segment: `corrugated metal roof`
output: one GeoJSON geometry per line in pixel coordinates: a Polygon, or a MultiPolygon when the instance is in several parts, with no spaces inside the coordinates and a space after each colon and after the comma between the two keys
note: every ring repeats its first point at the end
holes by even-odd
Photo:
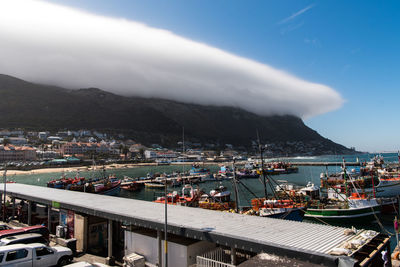
{"type": "MultiPolygon", "coordinates": [[[[355,237],[344,234],[345,228],[316,224],[237,214],[194,208],[168,205],[168,223],[170,231],[176,234],[198,239],[208,240],[225,245],[235,246],[239,248],[250,248],[254,251],[258,251],[275,252],[281,249],[286,253],[291,252],[295,253],[310,254],[330,260],[334,259],[327,253],[333,248],[338,246],[343,242],[355,237]]],[[[131,223],[155,229],[161,229],[164,222],[164,205],[147,201],[107,196],[63,190],[22,184],[7,184],[7,192],[17,197],[22,197],[45,204],[49,204],[53,201],[59,202],[62,208],[66,208],[85,213],[119,221],[131,223]]],[[[0,183],[0,192],[4,186],[0,183]]]]}

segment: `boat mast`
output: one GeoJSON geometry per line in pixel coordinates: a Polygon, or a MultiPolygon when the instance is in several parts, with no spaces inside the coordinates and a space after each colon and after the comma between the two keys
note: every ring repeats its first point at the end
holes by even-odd
{"type": "Polygon", "coordinates": [[[232,166],[233,174],[233,182],[235,193],[235,212],[238,213],[239,213],[239,201],[238,192],[237,179],[236,175],[235,158],[233,158],[232,166]]]}
{"type": "Polygon", "coordinates": [[[7,169],[7,165],[5,165],[3,176],[4,190],[4,200],[2,208],[3,208],[3,222],[6,222],[6,189],[7,175],[6,177],[7,169]]]}
{"type": "Polygon", "coordinates": [[[182,152],[183,162],[182,167],[183,165],[182,170],[182,175],[184,175],[185,169],[185,159],[184,155],[185,151],[185,146],[184,131],[184,127],[183,125],[182,140],[182,152]]]}
{"type": "Polygon", "coordinates": [[[267,199],[267,192],[266,179],[264,170],[263,155],[263,149],[261,144],[259,134],[257,130],[257,134],[259,149],[261,164],[261,170],[263,178],[263,182],[264,192],[265,199],[267,199]]]}

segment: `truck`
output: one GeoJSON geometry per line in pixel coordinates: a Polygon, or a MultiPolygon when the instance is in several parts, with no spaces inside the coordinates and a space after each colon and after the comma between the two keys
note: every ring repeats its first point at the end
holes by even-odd
{"type": "Polygon", "coordinates": [[[73,258],[71,249],[64,247],[58,246],[54,247],[50,247],[40,243],[35,243],[31,244],[21,244],[9,245],[0,247],[0,265],[1,267],[5,266],[9,267],[13,266],[20,267],[38,267],[63,266],[69,264],[73,258]]]}

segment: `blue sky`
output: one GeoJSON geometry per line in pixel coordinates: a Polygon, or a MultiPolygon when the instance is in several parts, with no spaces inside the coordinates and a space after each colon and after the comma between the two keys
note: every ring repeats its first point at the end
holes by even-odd
{"type": "Polygon", "coordinates": [[[306,80],[326,85],[338,91],[346,101],[340,109],[305,120],[306,124],[333,141],[365,151],[398,150],[400,146],[398,135],[400,131],[398,104],[400,100],[399,82],[400,42],[400,2],[396,1],[232,1],[225,0],[199,1],[176,1],[88,0],[84,1],[68,0],[53,0],[48,2],[58,3],[106,16],[120,17],[144,23],[152,27],[165,29],[181,36],[213,46],[240,56],[247,57],[285,71],[306,80]]]}

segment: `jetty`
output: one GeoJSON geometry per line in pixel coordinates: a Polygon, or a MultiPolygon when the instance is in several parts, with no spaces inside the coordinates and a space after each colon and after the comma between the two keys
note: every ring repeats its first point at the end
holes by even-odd
{"type": "MultiPolygon", "coordinates": [[[[173,205],[168,205],[167,215],[168,219],[167,229],[169,235],[186,240],[199,241],[212,247],[230,248],[233,264],[239,251],[251,254],[268,253],[281,257],[287,257],[324,266],[352,266],[356,264],[367,266],[376,260],[380,259],[382,250],[390,250],[389,237],[383,234],[371,231],[362,230],[354,231],[345,228],[326,225],[299,222],[223,212],[173,205]],[[343,250],[344,246],[358,239],[363,240],[363,245],[354,249],[350,249],[348,255],[333,255],[336,250],[343,250]]],[[[22,184],[11,183],[6,185],[6,195],[11,199],[15,210],[15,199],[27,201],[28,205],[28,223],[31,224],[32,208],[34,202],[46,206],[50,226],[50,213],[55,210],[66,210],[68,215],[75,214],[75,238],[89,238],[94,232],[86,233],[87,229],[91,229],[90,224],[96,222],[96,229],[100,229],[97,225],[102,220],[106,222],[107,228],[107,257],[114,257],[116,243],[121,241],[113,237],[115,233],[125,229],[125,238],[129,237],[129,231],[134,231],[135,237],[139,236],[143,233],[153,232],[156,247],[158,263],[160,263],[163,252],[161,244],[164,228],[164,211],[165,205],[146,201],[93,194],[22,184]]],[[[0,184],[0,192],[4,195],[4,184],[0,184]]],[[[125,239],[125,250],[133,241],[127,244],[125,239]]],[[[221,266],[233,266],[231,265],[217,265],[221,266]]]]}
{"type": "MultiPolygon", "coordinates": [[[[291,165],[298,166],[342,166],[343,164],[343,162],[290,162],[291,165]]],[[[360,166],[363,164],[360,162],[346,162],[346,166],[360,166]]]]}

